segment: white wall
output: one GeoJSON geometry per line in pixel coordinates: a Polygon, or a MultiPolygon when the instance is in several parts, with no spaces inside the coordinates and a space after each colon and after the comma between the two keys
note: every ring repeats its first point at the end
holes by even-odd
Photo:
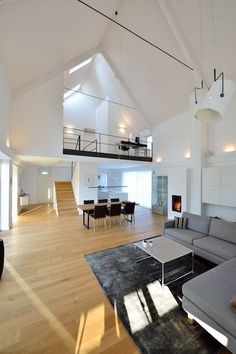
{"type": "MultiPolygon", "coordinates": [[[[236,109],[236,92],[232,98],[228,107],[222,119],[214,123],[208,124],[207,138],[208,142],[207,150],[209,151],[210,155],[206,160],[206,166],[232,166],[236,164],[236,133],[235,135],[236,127],[235,113],[236,109]],[[233,151],[226,152],[227,149],[231,150],[233,151]]],[[[236,208],[224,206],[207,204],[203,204],[203,210],[206,215],[222,217],[224,219],[232,221],[236,221],[236,208]]]]}
{"type": "Polygon", "coordinates": [[[11,186],[12,174],[12,162],[9,160],[0,160],[0,230],[8,230],[11,228],[12,224],[12,190],[11,186]]]}
{"type": "Polygon", "coordinates": [[[34,166],[25,166],[22,168],[21,183],[21,189],[23,189],[23,193],[25,193],[29,195],[29,202],[30,204],[34,204],[38,203],[38,182],[37,178],[38,172],[38,168],[34,166]]]}
{"type": "Polygon", "coordinates": [[[72,182],[76,203],[81,204],[83,204],[83,201],[87,199],[92,199],[96,201],[97,199],[98,188],[88,188],[94,186],[98,186],[98,182],[97,177],[98,173],[97,164],[95,163],[83,162],[79,161],[81,162],[77,162],[74,172],[72,182]],[[92,179],[91,183],[88,183],[87,178],[89,177],[91,181],[92,179]]]}
{"type": "Polygon", "coordinates": [[[29,194],[29,203],[32,204],[51,202],[53,201],[53,183],[56,181],[71,181],[71,167],[60,166],[46,167],[45,168],[37,166],[23,166],[22,169],[21,176],[20,181],[21,179],[21,188],[24,193],[29,194]],[[44,169],[48,171],[48,175],[45,176],[47,180],[48,187],[51,191],[51,198],[52,199],[48,200],[44,198],[43,199],[39,198],[45,194],[44,191],[46,187],[43,180],[40,178],[41,172],[44,169]]]}
{"type": "MultiPolygon", "coordinates": [[[[107,105],[107,114],[105,117],[105,122],[101,122],[101,109],[100,105],[102,101],[97,99],[93,99],[79,94],[76,94],[67,99],[64,105],[64,125],[80,129],[87,128],[93,128],[100,132],[129,137],[129,134],[137,135],[138,133],[150,128],[150,124],[143,117],[138,110],[135,110],[109,103],[107,105]],[[123,132],[119,130],[119,125],[123,125],[127,128],[123,132]],[[99,123],[95,121],[99,118],[99,123]]],[[[126,88],[122,84],[105,59],[102,54],[97,54],[94,58],[86,77],[80,88],[84,92],[99,97],[104,98],[133,107],[137,106],[132,100],[127,92],[126,88]]]]}
{"type": "Polygon", "coordinates": [[[14,157],[14,153],[13,152],[10,148],[11,139],[10,138],[10,126],[11,104],[11,92],[5,69],[3,64],[0,59],[0,151],[10,157],[14,157]]]}
{"type": "Polygon", "coordinates": [[[175,117],[155,127],[153,131],[153,157],[154,161],[159,157],[162,161],[161,166],[168,164],[172,164],[177,165],[182,164],[186,165],[189,160],[185,158],[186,154],[191,152],[191,138],[192,116],[190,110],[182,114],[175,117]]]}
{"type": "Polygon", "coordinates": [[[236,127],[236,121],[235,117],[236,107],[236,92],[232,98],[228,107],[222,119],[216,122],[211,124],[209,122],[208,131],[208,150],[215,155],[225,155],[225,149],[232,146],[232,149],[236,150],[236,133],[235,135],[236,127]]]}
{"type": "Polygon", "coordinates": [[[13,103],[12,124],[12,128],[11,135],[13,148],[18,154],[27,155],[58,157],[62,156],[63,136],[62,132],[63,128],[63,75],[59,75],[40,86],[16,98],[13,103]]]}
{"type": "MultiPolygon", "coordinates": [[[[100,103],[96,110],[96,131],[101,132],[105,134],[109,134],[108,125],[109,127],[109,104],[105,101],[100,103]]],[[[104,144],[99,147],[99,151],[106,152],[110,151],[109,150],[109,145],[104,145],[109,143],[109,141],[108,136],[103,136],[100,142],[104,144]]]]}
{"type": "Polygon", "coordinates": [[[86,128],[95,129],[96,106],[93,101],[93,100],[84,95],[76,94],[69,97],[65,101],[64,106],[63,104],[64,110],[64,126],[69,127],[73,127],[78,129],[82,129],[86,128]]]}
{"type": "Polygon", "coordinates": [[[71,181],[71,166],[55,166],[51,168],[51,174],[52,182],[59,181],[71,181]]]}
{"type": "Polygon", "coordinates": [[[184,168],[180,167],[176,168],[170,168],[168,174],[168,219],[172,219],[176,216],[181,216],[181,213],[185,211],[189,211],[189,181],[188,170],[184,168]],[[177,195],[181,196],[182,212],[180,213],[173,211],[172,210],[172,195],[177,195]]]}
{"type": "Polygon", "coordinates": [[[203,211],[204,215],[211,216],[216,216],[228,221],[231,221],[236,222],[236,208],[230,207],[221,206],[217,205],[213,205],[203,204],[203,211]]]}

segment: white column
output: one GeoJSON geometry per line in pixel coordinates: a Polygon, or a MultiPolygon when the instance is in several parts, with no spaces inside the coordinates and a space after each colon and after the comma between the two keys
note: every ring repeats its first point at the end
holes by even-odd
{"type": "Polygon", "coordinates": [[[1,177],[1,186],[0,184],[1,192],[1,197],[0,201],[1,205],[0,216],[0,229],[3,230],[9,230],[12,226],[12,164],[10,160],[1,160],[1,171],[0,169],[1,177]]]}

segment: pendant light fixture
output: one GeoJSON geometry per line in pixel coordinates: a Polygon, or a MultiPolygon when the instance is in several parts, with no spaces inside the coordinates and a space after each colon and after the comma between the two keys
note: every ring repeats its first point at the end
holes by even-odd
{"type": "Polygon", "coordinates": [[[226,110],[233,95],[235,91],[235,85],[232,81],[224,79],[224,74],[222,71],[216,78],[216,69],[214,69],[214,81],[210,88],[206,94],[205,98],[200,103],[195,115],[195,117],[204,121],[211,122],[217,121],[223,117],[226,110]]]}
{"type": "MultiPolygon", "coordinates": [[[[210,88],[207,92],[205,96],[199,104],[197,110],[195,114],[195,118],[208,122],[214,122],[222,118],[226,110],[235,91],[235,85],[231,80],[226,80],[224,76],[224,72],[222,72],[217,76],[216,68],[214,70],[214,80],[210,88]]],[[[212,0],[212,32],[213,40],[212,38],[213,48],[213,61],[217,57],[215,51],[215,36],[214,13],[214,0],[212,0]]],[[[201,9],[201,0],[200,0],[200,19],[201,41],[201,53],[202,51],[202,32],[201,9]]],[[[195,88],[195,104],[198,104],[198,102],[196,94],[196,90],[203,88],[203,83],[201,88],[195,88]]]]}

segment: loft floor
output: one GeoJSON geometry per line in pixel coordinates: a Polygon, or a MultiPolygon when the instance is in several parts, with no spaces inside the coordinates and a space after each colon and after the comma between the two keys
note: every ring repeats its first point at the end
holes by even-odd
{"type": "Polygon", "coordinates": [[[92,151],[88,151],[69,149],[63,149],[63,154],[66,155],[79,156],[96,157],[114,159],[127,160],[131,161],[135,161],[152,162],[152,157],[139,156],[124,154],[112,153],[108,153],[92,151]]]}
{"type": "Polygon", "coordinates": [[[127,354],[138,353],[137,348],[119,320],[114,313],[113,309],[84,258],[84,254],[112,247],[159,234],[163,218],[151,213],[148,209],[137,207],[135,227],[126,222],[122,227],[113,225],[111,231],[101,228],[95,232],[85,229],[82,225],[82,216],[56,217],[50,204],[43,204],[34,206],[19,217],[17,223],[11,231],[1,232],[0,237],[4,239],[6,254],[6,261],[3,275],[0,285],[1,300],[0,305],[0,353],[48,354],[97,353],[127,354]]]}

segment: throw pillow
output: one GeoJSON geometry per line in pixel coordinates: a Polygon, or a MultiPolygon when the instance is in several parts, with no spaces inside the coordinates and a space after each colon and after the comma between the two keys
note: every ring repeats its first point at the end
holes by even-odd
{"type": "Polygon", "coordinates": [[[187,228],[187,224],[188,218],[180,217],[175,217],[174,226],[176,228],[182,229],[186,229],[187,228]]]}
{"type": "Polygon", "coordinates": [[[236,296],[232,298],[229,302],[229,306],[232,310],[236,311],[236,296]]]}

